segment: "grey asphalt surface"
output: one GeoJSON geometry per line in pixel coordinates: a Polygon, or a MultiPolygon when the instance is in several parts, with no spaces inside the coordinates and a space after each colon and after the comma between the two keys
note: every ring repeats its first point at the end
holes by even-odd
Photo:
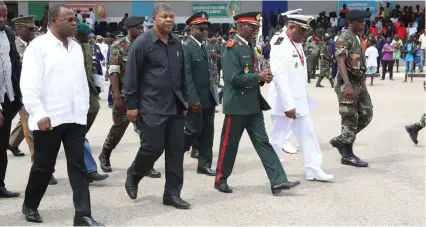
{"type": "MultiPolygon", "coordinates": [[[[370,168],[358,168],[341,165],[338,152],[329,145],[328,140],[339,133],[340,127],[336,96],[327,81],[323,81],[324,88],[314,88],[315,80],[310,86],[310,93],[320,105],[321,109],[312,113],[315,130],[322,150],[324,154],[323,167],[326,172],[336,175],[333,183],[308,182],[304,179],[303,152],[296,154],[286,154],[283,164],[290,180],[301,180],[301,185],[277,197],[271,195],[270,186],[260,161],[246,133],[243,136],[234,170],[228,182],[234,189],[234,194],[223,194],[213,188],[214,178],[196,174],[196,161],[186,154],[184,167],[185,171],[185,181],[181,197],[191,203],[192,210],[180,210],[162,205],[162,197],[165,180],[144,178],[139,185],[138,199],[133,201],[128,198],[124,188],[126,171],[136,154],[139,142],[136,134],[130,126],[124,137],[112,155],[111,160],[114,171],[106,181],[94,183],[90,185],[93,218],[107,225],[317,225],[425,225],[425,137],[424,130],[419,133],[419,145],[415,146],[408,136],[403,126],[418,121],[425,110],[425,93],[422,86],[423,78],[415,78],[415,82],[402,84],[401,76],[396,75],[395,81],[381,81],[377,79],[375,87],[368,87],[374,106],[374,117],[371,123],[357,138],[354,148],[356,154],[370,163],[370,168]]],[[[60,184],[53,186],[49,186],[39,208],[44,221],[43,225],[71,225],[74,213],[72,194],[66,171],[65,155],[61,151],[58,157],[55,175],[60,184]]],[[[14,157],[8,152],[9,161],[6,183],[8,189],[21,192],[21,197],[13,199],[0,199],[0,225],[33,225],[26,222],[21,212],[25,189],[31,164],[27,145],[24,141],[19,147],[26,153],[26,157],[14,157]]],[[[102,108],[88,136],[95,159],[99,165],[98,157],[104,140],[112,123],[111,110],[107,107],[106,94],[102,94],[102,108]]],[[[214,166],[217,160],[221,132],[224,115],[218,112],[215,121],[214,166]]],[[[164,160],[162,156],[154,167],[164,174],[164,160]]],[[[265,111],[265,120],[268,133],[271,127],[269,113],[265,111]]],[[[268,86],[261,88],[266,96],[268,86]]],[[[293,144],[298,145],[297,141],[293,138],[293,144]]]]}

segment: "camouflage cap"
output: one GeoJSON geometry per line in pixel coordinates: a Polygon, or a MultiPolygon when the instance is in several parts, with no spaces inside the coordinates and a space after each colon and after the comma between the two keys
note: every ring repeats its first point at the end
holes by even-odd
{"type": "Polygon", "coordinates": [[[20,17],[13,19],[12,20],[13,24],[14,22],[15,27],[23,27],[32,28],[36,28],[35,23],[35,16],[28,16],[24,17],[20,17]]]}

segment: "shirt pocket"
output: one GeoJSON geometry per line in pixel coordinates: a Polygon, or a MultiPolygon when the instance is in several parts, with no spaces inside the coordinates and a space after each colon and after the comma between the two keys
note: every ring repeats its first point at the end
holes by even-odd
{"type": "Polygon", "coordinates": [[[350,53],[349,60],[350,64],[352,68],[357,69],[361,68],[360,67],[360,60],[361,56],[359,54],[353,53],[351,55],[350,53]]]}

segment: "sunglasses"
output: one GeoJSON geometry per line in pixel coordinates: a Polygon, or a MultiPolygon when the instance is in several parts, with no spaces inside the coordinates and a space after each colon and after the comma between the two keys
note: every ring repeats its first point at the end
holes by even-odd
{"type": "Polygon", "coordinates": [[[69,23],[76,22],[79,20],[75,17],[63,18],[58,17],[57,19],[59,19],[64,20],[69,23]]]}

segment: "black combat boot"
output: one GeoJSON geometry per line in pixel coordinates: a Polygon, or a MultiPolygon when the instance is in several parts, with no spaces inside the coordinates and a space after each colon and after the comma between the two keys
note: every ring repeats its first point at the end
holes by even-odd
{"type": "Polygon", "coordinates": [[[194,143],[192,146],[191,157],[195,159],[198,159],[199,155],[199,151],[198,144],[199,143],[195,142],[194,143]]]}
{"type": "Polygon", "coordinates": [[[103,150],[99,157],[100,165],[100,166],[104,173],[112,172],[111,163],[110,165],[110,160],[111,152],[110,152],[103,150]]]}
{"type": "Polygon", "coordinates": [[[424,127],[421,127],[418,123],[414,123],[416,124],[410,125],[405,126],[406,131],[408,132],[410,138],[413,142],[413,143],[417,145],[418,143],[418,139],[417,141],[418,136],[418,132],[424,127]]]}
{"type": "Polygon", "coordinates": [[[358,167],[368,167],[368,162],[362,160],[355,155],[354,156],[353,149],[353,143],[349,144],[344,144],[344,147],[342,151],[343,152],[341,160],[341,164],[346,165],[348,165],[358,167]]]}
{"type": "Polygon", "coordinates": [[[322,78],[318,78],[316,85],[316,87],[325,87],[321,85],[322,78]]]}

